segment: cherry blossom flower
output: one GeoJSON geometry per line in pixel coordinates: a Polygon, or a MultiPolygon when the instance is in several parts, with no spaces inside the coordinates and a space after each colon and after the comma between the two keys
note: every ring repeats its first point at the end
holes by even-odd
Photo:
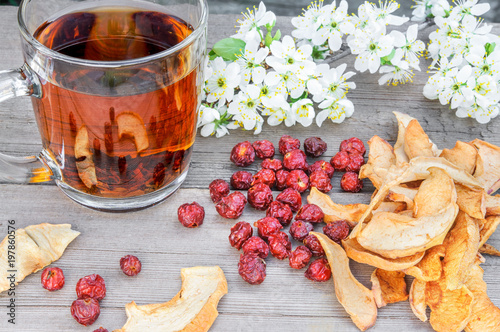
{"type": "Polygon", "coordinates": [[[457,109],[456,113],[457,117],[462,118],[468,117],[476,119],[476,121],[482,124],[486,124],[493,118],[497,117],[499,113],[499,104],[493,104],[487,107],[483,107],[477,104],[472,105],[467,107],[461,106],[457,109]]]}
{"type": "Polygon", "coordinates": [[[345,118],[352,116],[354,110],[354,106],[351,101],[344,98],[339,100],[330,98],[322,102],[318,107],[323,110],[319,112],[316,117],[316,123],[320,128],[324,121],[328,118],[335,123],[339,123],[343,122],[345,118]]]}
{"type": "Polygon", "coordinates": [[[354,31],[354,26],[348,19],[348,1],[342,0],[337,8],[335,8],[335,1],[330,8],[330,11],[324,13],[319,17],[318,22],[321,23],[321,27],[312,33],[312,43],[319,46],[324,44],[328,40],[328,45],[331,51],[335,51],[339,50],[342,44],[342,37],[346,34],[352,34],[354,31]]]}
{"type": "Polygon", "coordinates": [[[284,122],[287,127],[293,126],[296,122],[295,115],[292,111],[289,103],[285,99],[284,95],[277,95],[275,98],[263,100],[263,103],[266,108],[261,114],[268,116],[267,123],[271,126],[276,126],[284,122]]]}
{"type": "Polygon", "coordinates": [[[475,84],[474,79],[472,75],[472,68],[469,64],[460,69],[457,73],[455,77],[448,77],[444,78],[443,83],[443,90],[439,94],[439,99],[442,105],[446,105],[451,101],[451,108],[454,109],[462,105],[466,107],[470,106],[473,102],[473,92],[472,90],[475,84]]]}
{"type": "Polygon", "coordinates": [[[399,84],[405,84],[409,81],[412,81],[413,73],[410,69],[409,63],[405,60],[402,59],[404,52],[402,49],[397,49],[393,58],[390,65],[385,65],[380,68],[380,73],[384,74],[379,80],[379,85],[382,85],[386,83],[396,86],[399,84]]]}
{"type": "Polygon", "coordinates": [[[331,10],[331,5],[323,5],[323,1],[321,0],[319,2],[315,1],[310,4],[307,10],[304,10],[303,15],[291,19],[292,24],[296,29],[292,31],[292,36],[299,39],[310,39],[312,35],[321,25],[319,18],[331,10]]]}
{"type": "Polygon", "coordinates": [[[348,43],[352,53],[358,55],[355,62],[355,67],[357,71],[364,72],[369,69],[370,73],[374,73],[380,68],[380,58],[390,55],[394,48],[393,45],[393,38],[389,35],[382,35],[376,32],[371,34],[358,30],[354,33],[354,38],[349,41],[348,43]]]}
{"type": "Polygon", "coordinates": [[[258,9],[254,7],[253,10],[247,9],[247,13],[242,13],[243,17],[243,20],[238,19],[236,23],[239,23],[239,28],[238,32],[231,37],[241,39],[246,41],[253,40],[259,41],[263,39],[261,34],[260,27],[264,26],[267,24],[272,24],[276,21],[276,17],[274,13],[266,11],[266,7],[264,3],[260,2],[258,9]]]}
{"type": "Polygon", "coordinates": [[[307,127],[312,124],[313,120],[315,116],[315,113],[312,100],[305,98],[306,99],[301,99],[296,102],[292,105],[291,110],[294,113],[296,121],[301,124],[305,127],[307,127]]]}
{"type": "Polygon", "coordinates": [[[383,3],[382,0],[378,0],[378,7],[371,3],[368,5],[372,7],[371,10],[376,20],[381,22],[384,25],[394,25],[399,26],[407,22],[410,18],[397,16],[392,14],[395,11],[400,7],[399,3],[393,0],[386,0],[383,3]]]}
{"type": "Polygon", "coordinates": [[[391,35],[394,39],[394,46],[403,49],[403,55],[405,59],[411,67],[420,70],[419,64],[420,62],[419,58],[421,54],[425,49],[425,44],[421,40],[417,40],[418,32],[418,24],[410,25],[407,30],[406,35],[400,32],[395,30],[391,32],[391,35]]]}
{"type": "Polygon", "coordinates": [[[262,64],[265,60],[270,50],[266,47],[260,49],[260,42],[251,40],[246,43],[245,50],[243,54],[239,56],[236,62],[240,67],[241,79],[241,84],[249,84],[251,80],[255,84],[259,84],[263,81],[266,74],[266,71],[262,64]]]}
{"type": "MultiPolygon", "coordinates": [[[[323,73],[316,79],[312,79],[307,82],[307,87],[310,93],[313,94],[313,101],[320,102],[327,98],[339,99],[345,96],[349,89],[355,89],[356,87],[355,82],[347,82],[348,79],[356,74],[353,72],[345,72],[347,66],[346,64],[342,64],[335,68],[330,68],[327,66],[328,70],[323,73]]],[[[318,68],[322,68],[319,65],[318,68]]]]}
{"type": "Polygon", "coordinates": [[[205,89],[207,96],[207,102],[212,103],[218,101],[223,104],[227,101],[231,101],[233,99],[235,87],[240,83],[241,78],[239,74],[240,68],[237,63],[230,63],[228,66],[221,57],[218,57],[211,62],[212,71],[212,75],[206,80],[205,89]]]}
{"type": "Polygon", "coordinates": [[[484,3],[478,4],[478,0],[456,0],[456,4],[451,11],[450,18],[453,20],[459,20],[469,15],[480,16],[489,11],[490,7],[489,3],[484,3]]]}
{"type": "Polygon", "coordinates": [[[240,91],[233,101],[229,104],[227,112],[233,115],[232,119],[238,122],[246,130],[254,130],[254,134],[259,134],[262,128],[263,119],[259,113],[262,106],[260,99],[260,90],[258,86],[254,85],[247,85],[245,90],[240,91]]]}
{"type": "Polygon", "coordinates": [[[302,79],[307,79],[308,75],[312,74],[315,67],[315,63],[311,61],[312,46],[308,45],[304,45],[296,49],[295,42],[291,36],[284,36],[282,42],[274,41],[271,43],[270,48],[272,55],[268,56],[266,60],[267,64],[276,70],[282,72],[293,72],[302,79]]]}
{"type": "Polygon", "coordinates": [[[281,90],[285,90],[289,93],[292,98],[298,98],[302,96],[306,88],[306,81],[300,78],[296,72],[290,71],[284,66],[277,66],[275,71],[268,72],[264,80],[265,84],[271,86],[275,86],[281,90]]]}
{"type": "Polygon", "coordinates": [[[436,17],[445,17],[450,10],[450,6],[447,0],[415,0],[415,5],[413,6],[414,10],[413,11],[411,20],[417,22],[424,22],[427,18],[436,17]]]}

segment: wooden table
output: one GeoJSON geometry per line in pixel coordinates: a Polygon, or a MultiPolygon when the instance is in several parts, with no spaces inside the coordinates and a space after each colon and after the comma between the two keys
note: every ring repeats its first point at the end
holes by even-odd
{"type": "MultiPolygon", "coordinates": [[[[138,212],[123,214],[102,213],[85,208],[71,201],[52,183],[37,185],[0,184],[0,239],[7,235],[7,220],[14,219],[18,228],[43,222],[72,224],[81,234],[68,248],[60,260],[53,265],[64,269],[67,285],[58,292],[47,292],[40,286],[40,272],[26,278],[16,289],[16,325],[7,324],[7,304],[10,298],[5,292],[0,295],[0,331],[90,331],[101,326],[111,330],[120,328],[126,320],[124,305],[133,300],[140,304],[164,302],[172,298],[180,288],[180,268],[201,265],[219,265],[224,271],[228,281],[229,292],[219,303],[219,315],[211,331],[358,331],[335,298],[333,280],[323,283],[311,282],[303,276],[304,270],[298,271],[290,268],[287,261],[280,261],[272,257],[267,259],[267,278],[263,284],[253,287],[242,280],[237,271],[239,252],[230,246],[227,238],[234,221],[224,219],[217,214],[208,194],[208,185],[215,177],[227,180],[238,169],[229,160],[229,152],[236,143],[245,140],[268,139],[277,144],[282,134],[290,134],[302,140],[311,136],[320,136],[328,143],[329,149],[322,159],[329,160],[343,139],[356,136],[365,141],[376,134],[394,144],[398,132],[392,111],[403,111],[417,118],[431,138],[441,148],[451,148],[458,139],[467,141],[478,137],[500,146],[500,118],[481,126],[471,119],[458,119],[452,112],[435,101],[426,100],[421,92],[427,76],[425,71],[416,75],[413,84],[395,87],[379,86],[377,82],[379,75],[359,74],[353,78],[358,88],[348,94],[355,106],[355,114],[339,126],[326,121],[321,128],[296,126],[292,128],[266,126],[257,138],[252,132],[236,131],[221,139],[198,137],[195,143],[190,172],[181,189],[163,204],[138,212]],[[78,279],[92,273],[99,273],[106,281],[108,293],[102,304],[101,316],[91,329],[81,326],[71,317],[69,307],[76,297],[74,288],[78,279]],[[194,200],[206,208],[205,224],[197,229],[185,229],[176,219],[177,206],[194,200]],[[127,277],[119,269],[119,259],[126,254],[135,254],[143,261],[143,271],[136,277],[127,277]]],[[[0,107],[0,151],[10,154],[26,155],[38,152],[41,144],[29,97],[3,103],[0,107]]],[[[21,66],[22,62],[15,7],[2,7],[0,14],[0,70],[21,66]]],[[[389,305],[381,309],[373,331],[431,331],[430,325],[419,321],[412,313],[408,302],[389,305]]],[[[489,295],[496,305],[500,305],[500,258],[488,256],[484,266],[489,295]]],[[[233,32],[236,16],[211,15],[209,25],[209,45],[233,32]]],[[[364,190],[358,194],[342,193],[339,186],[340,174],[335,174],[333,180],[334,188],[331,193],[333,200],[341,203],[368,202],[373,189],[366,180],[364,190]]],[[[351,268],[361,283],[371,288],[369,278],[373,267],[352,262],[351,268]]],[[[240,219],[253,223],[263,217],[263,213],[248,206],[240,219]]],[[[292,29],[289,18],[279,18],[278,25],[286,35],[292,29]]],[[[500,234],[496,233],[488,242],[500,248],[500,234]]],[[[354,56],[344,59],[352,71],[354,56]]],[[[248,170],[256,171],[259,163],[255,162],[248,170]]],[[[497,35],[500,25],[495,25],[497,35]]],[[[424,61],[423,69],[429,64],[424,61]]]]}

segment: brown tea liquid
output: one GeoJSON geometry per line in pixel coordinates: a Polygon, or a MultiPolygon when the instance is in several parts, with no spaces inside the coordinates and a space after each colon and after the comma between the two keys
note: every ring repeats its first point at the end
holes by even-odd
{"type": "MultiPolygon", "coordinates": [[[[54,80],[43,83],[42,98],[33,100],[44,147],[54,155],[61,168],[64,182],[76,189],[95,195],[106,197],[129,197],[144,194],[161,188],[176,179],[187,168],[196,132],[197,102],[196,69],[183,74],[186,54],[181,54],[173,60],[158,60],[156,64],[124,70],[80,66],[78,70],[67,70],[62,66],[54,67],[54,80]],[[170,78],[165,85],[165,77],[170,78]]],[[[41,25],[33,36],[48,48],[71,57],[99,61],[114,61],[134,59],[158,53],[178,44],[192,32],[192,27],[181,19],[164,13],[128,7],[103,7],[66,14],[41,25]]]]}

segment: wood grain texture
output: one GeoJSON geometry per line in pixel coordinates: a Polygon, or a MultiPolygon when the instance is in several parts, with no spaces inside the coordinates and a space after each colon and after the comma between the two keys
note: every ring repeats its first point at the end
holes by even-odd
{"type": "MultiPolygon", "coordinates": [[[[292,270],[286,261],[267,258],[267,279],[261,286],[252,286],[245,283],[237,273],[238,252],[228,244],[229,229],[236,221],[222,219],[216,212],[208,194],[207,185],[215,178],[228,179],[237,168],[229,162],[229,151],[237,142],[257,139],[251,132],[233,131],[230,136],[220,139],[197,137],[189,176],[179,191],[163,204],[146,210],[127,214],[107,214],[87,209],[72,202],[53,184],[23,186],[0,183],[0,239],[7,234],[6,220],[15,219],[18,228],[43,222],[70,223],[81,233],[55,265],[65,270],[66,285],[61,291],[50,293],[40,287],[40,272],[26,278],[16,289],[17,316],[15,326],[7,325],[6,308],[9,298],[6,293],[0,294],[0,331],[89,331],[102,326],[110,330],[121,327],[126,321],[124,305],[134,299],[139,305],[168,301],[180,288],[180,268],[198,265],[219,265],[225,271],[230,291],[221,301],[219,307],[220,314],[211,331],[358,331],[335,298],[332,282],[314,283],[304,278],[303,271],[292,270]],[[81,327],[71,318],[69,307],[76,296],[74,288],[78,279],[92,273],[99,273],[106,280],[108,292],[102,303],[101,318],[90,328],[81,327]],[[177,220],[176,213],[178,205],[197,200],[206,210],[205,223],[198,229],[184,229],[177,220]],[[119,268],[119,258],[127,254],[135,254],[143,261],[143,270],[136,278],[126,277],[119,268]]],[[[356,107],[354,115],[340,126],[325,122],[322,128],[296,126],[292,128],[265,126],[258,139],[266,138],[277,144],[280,136],[286,133],[303,140],[311,136],[321,136],[330,146],[323,159],[329,160],[343,139],[356,135],[364,141],[376,134],[394,143],[397,133],[396,123],[391,112],[395,110],[406,112],[418,119],[433,141],[441,148],[452,147],[457,139],[470,140],[479,137],[500,146],[500,120],[496,119],[487,125],[480,125],[470,119],[459,119],[437,102],[426,100],[421,92],[427,76],[425,72],[416,74],[414,84],[397,87],[378,86],[378,75],[358,74],[353,78],[358,87],[348,95],[356,107]]],[[[41,145],[29,98],[21,98],[0,105],[0,151],[23,156],[37,152],[41,145]]],[[[22,59],[16,23],[15,8],[3,7],[0,16],[0,70],[20,66],[22,59]]],[[[412,313],[407,302],[390,305],[379,310],[379,317],[373,331],[431,331],[429,324],[420,322],[412,313]]],[[[500,305],[500,257],[486,257],[487,261],[483,266],[490,296],[496,305],[500,305]]],[[[233,34],[236,15],[211,15],[209,24],[209,46],[221,37],[233,34]]],[[[338,183],[341,177],[337,174],[334,178],[333,200],[341,203],[368,202],[373,188],[368,183],[360,194],[341,194],[338,183]]],[[[369,278],[373,268],[352,262],[353,275],[370,288],[369,278]]],[[[242,219],[253,223],[264,214],[247,207],[242,219]]],[[[285,34],[292,30],[288,18],[279,17],[278,25],[285,34]]],[[[500,234],[494,234],[489,243],[500,248],[500,234]]],[[[352,69],[354,58],[350,56],[344,60],[352,69]]],[[[255,164],[246,169],[253,171],[259,166],[255,164]]],[[[500,25],[495,25],[496,34],[500,29],[500,25]]]]}

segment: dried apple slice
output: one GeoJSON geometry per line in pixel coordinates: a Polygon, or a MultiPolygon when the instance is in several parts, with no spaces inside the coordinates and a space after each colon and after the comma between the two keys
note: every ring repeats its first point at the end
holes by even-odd
{"type": "Polygon", "coordinates": [[[459,141],[457,141],[455,147],[451,149],[443,149],[443,150],[440,156],[444,158],[470,174],[473,174],[476,166],[476,162],[478,154],[477,149],[471,144],[459,141]]]}
{"type": "Polygon", "coordinates": [[[385,178],[390,167],[396,164],[396,158],[393,147],[385,140],[375,135],[368,141],[369,151],[368,160],[366,164],[361,167],[359,174],[360,179],[369,178],[373,185],[377,188],[381,186],[385,178]]]}
{"type": "Polygon", "coordinates": [[[387,200],[395,202],[402,202],[406,203],[407,209],[409,209],[413,210],[414,206],[414,199],[418,189],[410,188],[403,187],[399,185],[392,187],[386,197],[386,201],[387,200]]]}
{"type": "Polygon", "coordinates": [[[352,274],[349,267],[349,260],[345,252],[341,246],[329,239],[326,235],[320,233],[310,232],[317,237],[325,252],[330,265],[335,286],[335,293],[338,300],[350,316],[356,326],[363,332],[374,325],[377,317],[377,307],[372,292],[367,288],[356,280],[352,274]]]}
{"type": "Polygon", "coordinates": [[[410,306],[413,312],[417,318],[424,322],[428,320],[426,312],[427,305],[425,301],[425,296],[426,282],[416,279],[414,279],[411,286],[409,294],[409,300],[410,306]]]}
{"type": "Polygon", "coordinates": [[[479,253],[484,254],[495,256],[500,256],[500,251],[491,245],[487,243],[486,243],[481,247],[479,249],[479,253]]]}
{"type": "Polygon", "coordinates": [[[457,193],[457,203],[459,206],[459,208],[470,216],[477,219],[484,219],[486,212],[486,195],[483,189],[477,189],[469,188],[458,183],[455,185],[457,193]]]}
{"type": "Polygon", "coordinates": [[[492,194],[500,188],[500,147],[491,144],[478,139],[471,142],[478,150],[478,156],[474,176],[481,184],[488,195],[492,194]]]}
{"type": "Polygon", "coordinates": [[[130,112],[122,112],[116,117],[116,121],[118,126],[118,134],[120,139],[125,136],[133,138],[135,143],[136,149],[138,153],[145,151],[149,146],[149,141],[146,128],[142,119],[137,113],[129,111],[130,112]]]}
{"type": "Polygon", "coordinates": [[[441,259],[445,256],[446,248],[442,245],[438,245],[427,250],[422,260],[413,266],[403,270],[404,273],[413,276],[417,279],[424,282],[431,281],[435,281],[441,278],[442,272],[443,267],[441,259]]]}
{"type": "Polygon", "coordinates": [[[404,278],[405,274],[399,271],[387,271],[378,268],[373,271],[371,278],[373,295],[378,308],[384,307],[388,304],[397,302],[406,301],[408,298],[407,286],[404,278]]]}
{"type": "Polygon", "coordinates": [[[404,143],[403,147],[406,154],[410,160],[416,157],[421,156],[434,157],[433,145],[429,138],[417,120],[413,118],[408,124],[405,131],[405,136],[404,143]]]}
{"type": "Polygon", "coordinates": [[[483,226],[480,231],[480,238],[479,247],[482,247],[490,237],[495,231],[500,223],[500,215],[498,216],[490,216],[485,218],[483,226]]]}
{"type": "Polygon", "coordinates": [[[410,122],[415,119],[407,114],[405,114],[398,112],[393,112],[396,117],[398,124],[398,135],[396,143],[394,145],[394,152],[396,159],[397,165],[401,165],[410,161],[404,150],[406,128],[410,122]]]}
{"type": "Polygon", "coordinates": [[[491,216],[500,215],[500,195],[493,196],[487,195],[485,197],[485,208],[486,210],[485,215],[486,217],[491,216]]]}
{"type": "Polygon", "coordinates": [[[75,140],[75,149],[76,167],[80,178],[87,188],[91,188],[98,184],[95,166],[90,148],[88,133],[86,126],[82,126],[78,131],[75,140]]]}
{"type": "Polygon", "coordinates": [[[446,172],[439,168],[430,168],[428,171],[430,172],[430,176],[422,182],[414,198],[414,207],[413,209],[415,218],[432,215],[441,210],[451,203],[456,202],[457,198],[457,195],[454,182],[446,172]]]}
{"type": "Polygon", "coordinates": [[[125,325],[120,329],[113,332],[173,331],[196,332],[208,331],[218,315],[217,306],[221,297],[227,294],[227,281],[221,268],[217,266],[207,267],[198,266],[198,267],[187,268],[181,269],[182,287],[178,294],[169,301],[165,303],[137,306],[135,302],[128,303],[125,307],[128,319],[125,325]]]}

